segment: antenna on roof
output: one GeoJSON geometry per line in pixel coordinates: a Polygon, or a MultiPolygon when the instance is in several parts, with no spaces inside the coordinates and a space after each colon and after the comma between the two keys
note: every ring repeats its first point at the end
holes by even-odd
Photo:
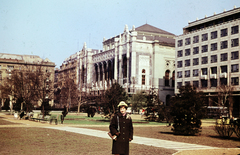
{"type": "Polygon", "coordinates": [[[147,21],[146,19],[146,23],[147,25],[147,21]]]}

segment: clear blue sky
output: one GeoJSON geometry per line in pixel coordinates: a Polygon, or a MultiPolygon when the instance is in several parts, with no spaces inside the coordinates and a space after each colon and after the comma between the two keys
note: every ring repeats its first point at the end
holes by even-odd
{"type": "Polygon", "coordinates": [[[228,10],[233,9],[234,5],[240,8],[240,0],[0,0],[0,53],[22,54],[33,55],[37,55],[43,58],[47,58],[56,63],[57,67],[61,65],[65,58],[82,49],[83,43],[86,42],[88,48],[97,49],[102,49],[102,45],[103,37],[109,38],[123,32],[126,23],[131,30],[132,25],[138,27],[146,23],[177,35],[182,34],[182,28],[187,26],[188,22],[203,18],[214,14],[214,12],[221,13],[224,9],[228,10]]]}

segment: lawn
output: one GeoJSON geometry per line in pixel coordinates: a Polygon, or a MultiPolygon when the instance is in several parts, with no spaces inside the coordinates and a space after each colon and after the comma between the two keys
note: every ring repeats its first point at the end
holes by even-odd
{"type": "MultiPolygon", "coordinates": [[[[94,154],[102,155],[106,155],[111,154],[111,147],[112,141],[109,139],[98,138],[74,133],[49,129],[38,128],[32,127],[33,128],[27,127],[24,128],[20,127],[18,128],[0,128],[0,135],[1,139],[0,144],[0,154],[6,155],[11,154],[15,154],[22,155],[20,154],[28,155],[33,154],[37,155],[44,154],[51,154],[55,155],[56,154],[67,155],[71,154],[72,155],[79,154],[84,155],[88,154],[89,155],[96,155],[94,154]]],[[[164,155],[169,155],[177,151],[172,150],[160,148],[145,146],[146,145],[130,144],[130,154],[147,155],[155,154],[164,155]]]]}
{"type": "MultiPolygon", "coordinates": [[[[111,140],[109,139],[98,138],[79,134],[56,130],[33,127],[1,127],[1,125],[10,125],[14,123],[3,120],[0,116],[0,138],[1,136],[0,145],[0,154],[37,154],[61,154],[65,155],[70,154],[90,154],[88,155],[98,154],[102,155],[111,154],[111,140]]],[[[138,136],[168,140],[182,142],[198,144],[217,147],[224,148],[240,148],[239,138],[238,140],[235,135],[229,139],[223,139],[218,136],[214,131],[212,126],[208,127],[204,126],[203,125],[202,134],[198,136],[188,136],[174,135],[171,130],[171,127],[168,127],[165,125],[160,126],[156,125],[151,126],[147,125],[141,126],[134,126],[134,135],[138,136]]],[[[130,146],[130,154],[146,155],[151,154],[170,155],[177,151],[167,149],[135,144],[131,143],[130,146]]],[[[94,120],[103,119],[99,117],[90,118],[83,116],[73,116],[69,115],[68,118],[70,119],[83,119],[89,122],[94,122],[94,120]]],[[[103,127],[95,126],[86,127],[99,130],[108,131],[108,126],[103,127]]],[[[110,122],[103,122],[108,124],[110,122]]],[[[73,121],[75,120],[68,120],[73,121]]]]}
{"type": "MultiPolygon", "coordinates": [[[[107,119],[100,117],[91,117],[76,115],[68,115],[65,117],[64,124],[72,124],[77,125],[77,124],[81,125],[85,124],[83,125],[108,125],[110,124],[110,120],[106,118],[107,119]]],[[[144,120],[136,120],[134,119],[132,120],[134,125],[166,125],[166,123],[153,122],[149,122],[144,120]]]]}

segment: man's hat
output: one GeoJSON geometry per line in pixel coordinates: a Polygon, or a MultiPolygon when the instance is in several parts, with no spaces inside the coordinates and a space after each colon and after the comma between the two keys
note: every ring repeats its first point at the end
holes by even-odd
{"type": "Polygon", "coordinates": [[[128,105],[123,101],[121,101],[118,105],[118,107],[123,106],[128,107],[128,105]]]}

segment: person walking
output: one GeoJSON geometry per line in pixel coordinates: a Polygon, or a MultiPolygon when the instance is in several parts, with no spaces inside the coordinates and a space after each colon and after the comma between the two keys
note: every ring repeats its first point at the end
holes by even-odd
{"type": "Polygon", "coordinates": [[[126,113],[128,106],[124,101],[121,101],[118,105],[119,111],[118,113],[114,115],[112,119],[109,127],[110,131],[111,134],[117,138],[113,139],[112,148],[112,154],[119,155],[128,155],[129,153],[129,142],[133,140],[133,129],[132,120],[129,114],[126,113]]]}

